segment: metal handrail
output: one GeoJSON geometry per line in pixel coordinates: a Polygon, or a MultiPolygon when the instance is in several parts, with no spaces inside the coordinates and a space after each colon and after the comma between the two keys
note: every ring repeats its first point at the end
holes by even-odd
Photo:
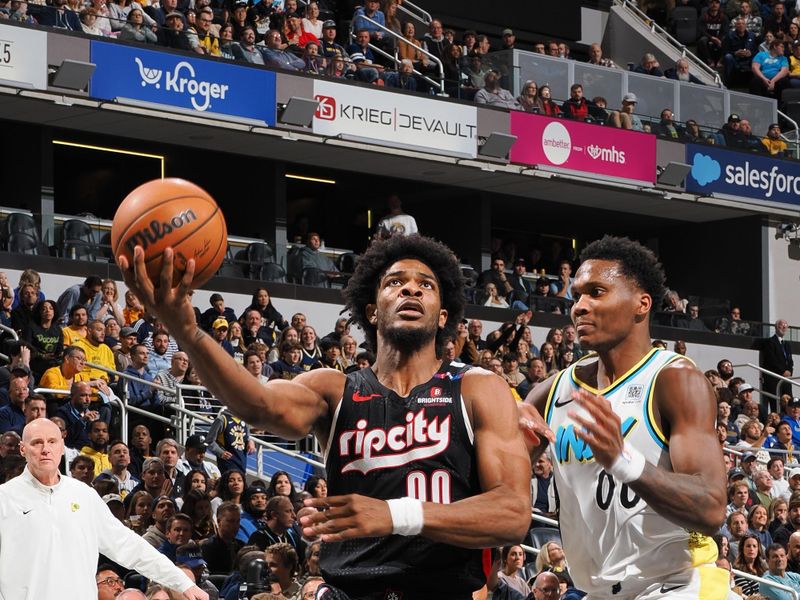
{"type": "Polygon", "coordinates": [[[732,365],[733,368],[745,367],[749,367],[780,380],[788,383],[795,386],[800,386],[800,382],[794,380],[778,374],[759,366],[752,363],[741,363],[743,364],[732,365]]]}
{"type": "Polygon", "coordinates": [[[615,4],[631,11],[647,25],[652,33],[660,35],[667,42],[681,52],[682,56],[693,61],[696,67],[698,67],[708,75],[714,78],[715,84],[720,87],[724,87],[720,76],[718,72],[710,67],[692,52],[683,44],[673,37],[669,32],[664,29],[642,11],[630,0],[614,0],[615,4]]]}
{"type": "Polygon", "coordinates": [[[557,520],[546,517],[535,512],[532,512],[532,520],[556,527],[559,527],[559,523],[557,520]]]}
{"type": "Polygon", "coordinates": [[[5,325],[0,324],[0,331],[2,331],[11,334],[11,335],[15,341],[19,341],[19,337],[16,331],[13,329],[5,325]]]}
{"type": "Polygon", "coordinates": [[[431,24],[433,19],[432,15],[409,0],[404,0],[402,3],[397,5],[397,9],[416,19],[422,22],[427,26],[431,24]]]}
{"type": "MultiPolygon", "coordinates": [[[[429,78],[415,69],[413,72],[434,86],[439,88],[440,93],[444,94],[444,74],[443,63],[434,55],[420,46],[415,46],[415,48],[438,65],[439,70],[440,80],[437,82],[429,78]]],[[[381,30],[397,40],[408,44],[409,42],[402,36],[380,24],[365,15],[359,15],[359,18],[363,19],[380,28],[381,30]]],[[[370,42],[369,47],[380,54],[398,64],[397,58],[392,56],[380,48],[370,42]]],[[[355,39],[353,27],[355,19],[351,22],[350,37],[351,41],[355,39]]]]}
{"type": "Polygon", "coordinates": [[[800,593],[794,589],[770,580],[735,569],[731,569],[731,571],[734,575],[757,582],[761,584],[781,590],[790,593],[794,600],[800,600],[800,593]]]}

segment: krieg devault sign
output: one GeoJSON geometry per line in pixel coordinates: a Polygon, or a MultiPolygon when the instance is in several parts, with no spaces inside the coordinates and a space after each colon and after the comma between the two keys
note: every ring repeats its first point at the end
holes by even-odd
{"type": "Polygon", "coordinates": [[[477,153],[477,108],[457,103],[323,81],[314,81],[314,98],[320,102],[313,120],[313,133],[327,136],[357,139],[372,143],[401,147],[435,153],[474,158],[477,153]]]}

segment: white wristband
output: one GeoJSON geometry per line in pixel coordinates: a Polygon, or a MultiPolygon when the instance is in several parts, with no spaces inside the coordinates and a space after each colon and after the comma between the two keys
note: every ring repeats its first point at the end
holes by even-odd
{"type": "Polygon", "coordinates": [[[622,483],[628,483],[636,480],[640,478],[644,470],[646,461],[643,454],[625,442],[622,452],[608,470],[614,479],[622,483]]]}
{"type": "Polygon", "coordinates": [[[423,513],[423,506],[421,501],[416,499],[406,497],[406,498],[391,499],[387,501],[392,518],[393,534],[405,536],[411,536],[421,534],[424,522],[423,513]]]}

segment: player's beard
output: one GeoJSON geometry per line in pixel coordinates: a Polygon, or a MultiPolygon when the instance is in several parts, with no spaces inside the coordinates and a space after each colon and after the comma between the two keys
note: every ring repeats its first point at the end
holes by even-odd
{"type": "Polygon", "coordinates": [[[380,329],[382,336],[387,343],[402,353],[406,354],[410,354],[420,350],[435,338],[437,331],[437,326],[435,322],[429,326],[417,327],[408,327],[388,325],[380,329]]]}

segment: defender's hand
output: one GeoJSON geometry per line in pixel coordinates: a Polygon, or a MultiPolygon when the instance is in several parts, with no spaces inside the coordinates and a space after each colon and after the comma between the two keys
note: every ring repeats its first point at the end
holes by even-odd
{"type": "Polygon", "coordinates": [[[573,398],[577,404],[588,412],[589,418],[585,414],[579,414],[573,410],[569,411],[569,416],[581,427],[574,429],[577,437],[588,443],[593,453],[595,460],[605,468],[610,468],[623,451],[624,441],[621,430],[621,419],[612,409],[611,403],[601,395],[595,395],[582,389],[573,393],[573,398]]]}

